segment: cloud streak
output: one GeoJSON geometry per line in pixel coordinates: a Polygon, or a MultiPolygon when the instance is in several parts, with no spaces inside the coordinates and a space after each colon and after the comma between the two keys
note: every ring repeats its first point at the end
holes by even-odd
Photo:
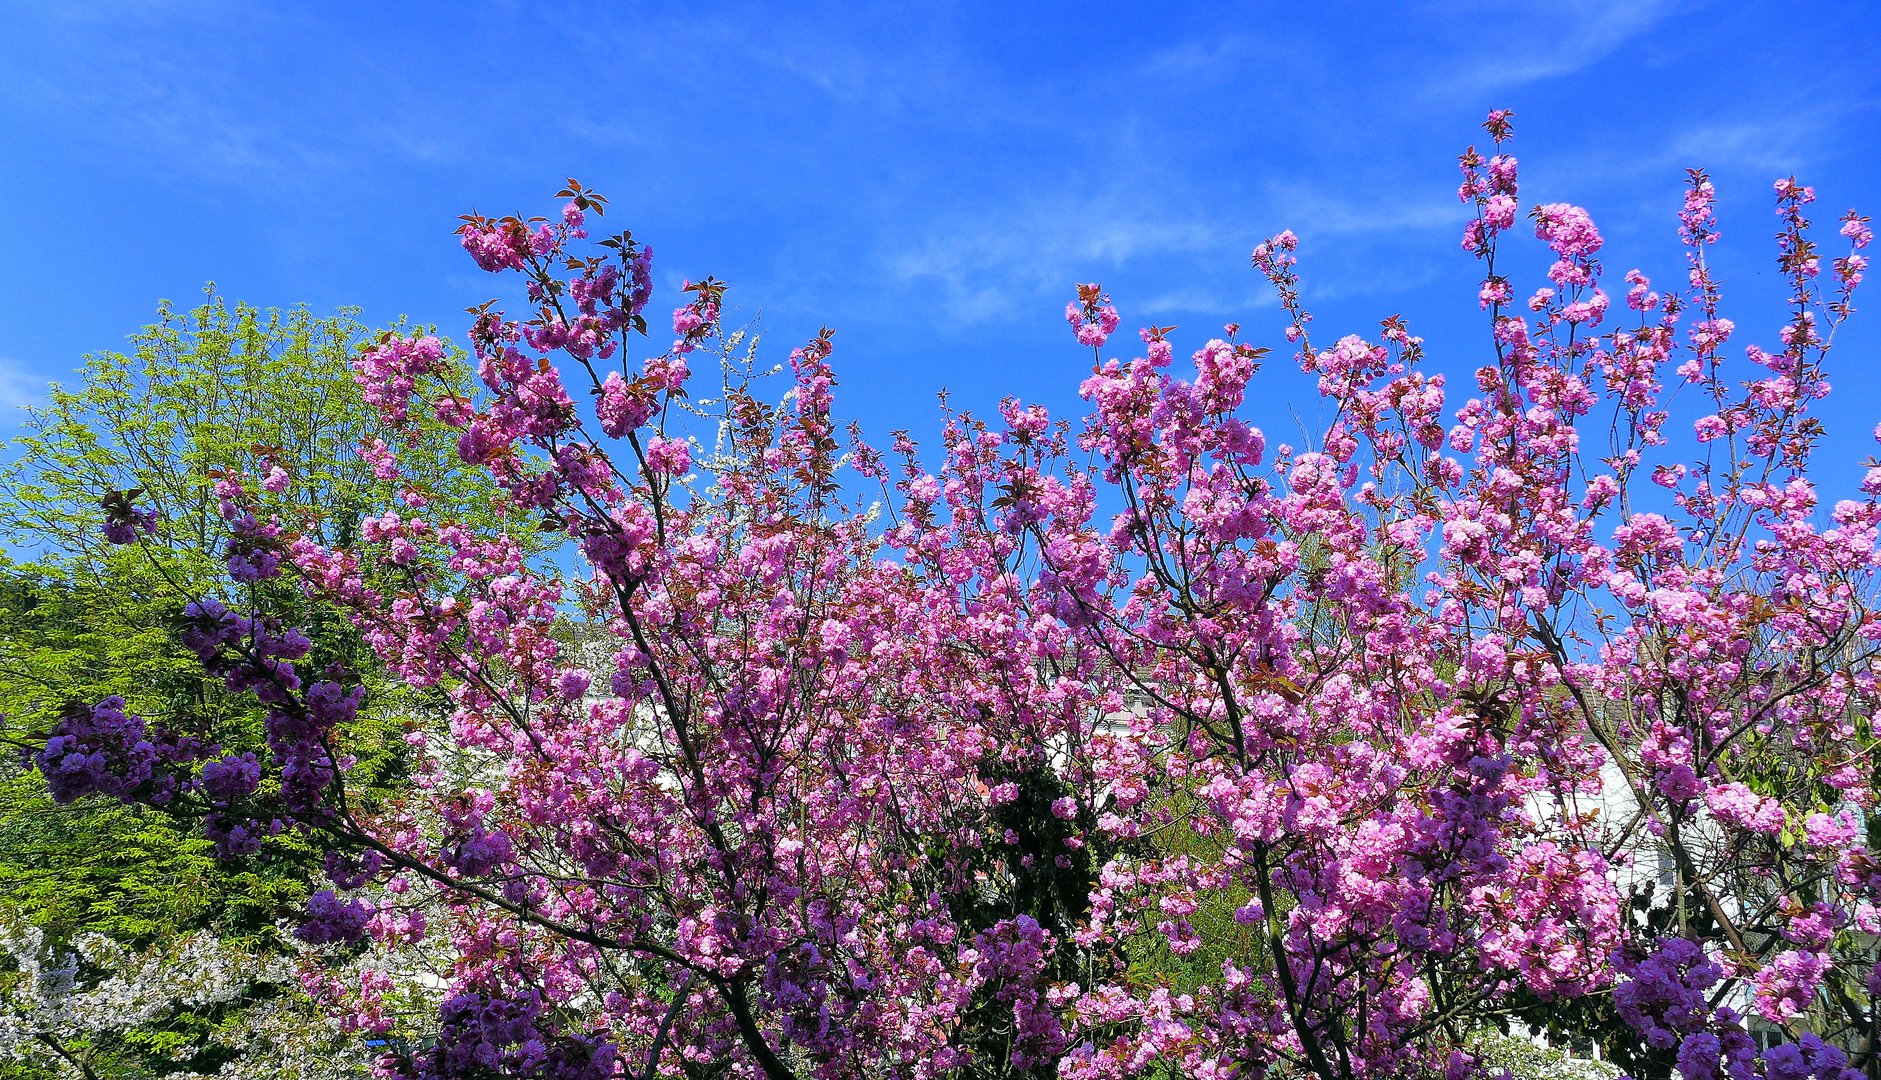
{"type": "Polygon", "coordinates": [[[7,357],[0,356],[0,407],[12,411],[44,405],[49,400],[50,380],[35,372],[32,365],[7,357]]]}
{"type": "Polygon", "coordinates": [[[898,282],[935,287],[948,314],[962,322],[989,322],[1036,308],[1027,302],[1045,294],[1067,293],[1072,282],[1145,267],[1187,266],[1183,291],[1164,290],[1135,305],[1148,314],[1185,311],[1224,316],[1265,304],[1265,295],[1229,283],[1245,276],[1247,251],[1264,235],[1288,227],[1307,239],[1358,235],[1381,238],[1460,227],[1465,212],[1455,202],[1429,198],[1366,203],[1307,189],[1274,187],[1262,201],[1260,211],[1226,220],[1158,201],[1150,191],[1135,189],[1086,198],[1034,198],[927,223],[924,238],[883,256],[887,272],[898,282]]]}
{"type": "Polygon", "coordinates": [[[1440,8],[1454,25],[1469,28],[1468,53],[1482,57],[1459,67],[1452,76],[1431,84],[1438,95],[1475,100],[1533,83],[1578,74],[1598,64],[1675,13],[1683,6],[1673,0],[1561,0],[1525,9],[1504,4],[1454,3],[1440,8]],[[1475,31],[1487,20],[1497,25],[1494,38],[1477,37],[1475,31]]]}

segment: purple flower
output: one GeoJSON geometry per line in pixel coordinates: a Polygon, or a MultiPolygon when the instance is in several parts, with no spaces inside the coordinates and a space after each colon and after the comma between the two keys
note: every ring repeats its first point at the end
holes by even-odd
{"type": "Polygon", "coordinates": [[[33,761],[45,777],[54,802],[64,804],[96,792],[130,802],[137,791],[151,783],[159,757],[157,747],[149,740],[144,718],[126,712],[124,698],[113,695],[88,708],[79,706],[69,708],[33,761]]]}
{"type": "Polygon", "coordinates": [[[1704,1028],[1708,1010],[1704,992],[1717,982],[1722,973],[1697,943],[1681,938],[1661,938],[1656,941],[1653,952],[1638,960],[1621,954],[1614,957],[1615,968],[1628,979],[1615,987],[1612,998],[1622,1018],[1640,1032],[1652,1047],[1667,1049],[1679,1044],[1680,1035],[1704,1028]]]}
{"type": "Polygon", "coordinates": [[[157,519],[155,510],[138,510],[131,501],[142,492],[134,489],[128,492],[110,492],[100,502],[107,515],[102,530],[108,542],[118,546],[135,542],[139,533],[153,536],[157,519]]]}
{"type": "Polygon", "coordinates": [[[363,936],[373,908],[365,901],[359,899],[341,900],[332,890],[322,889],[309,899],[307,920],[295,931],[295,936],[308,943],[318,945],[340,943],[349,944],[358,942],[363,936]]]}
{"type": "Polygon", "coordinates": [[[1677,1052],[1677,1067],[1682,1080],[1717,1080],[1719,1059],[1722,1051],[1722,1044],[1717,1036],[1708,1032],[1700,1032],[1686,1036],[1677,1052]]]}
{"type": "Polygon", "coordinates": [[[369,850],[357,859],[341,852],[330,852],[326,855],[323,868],[326,875],[339,888],[352,890],[361,888],[384,868],[384,857],[377,851],[369,850]]]}
{"type": "Polygon", "coordinates": [[[271,832],[251,818],[216,811],[206,817],[204,827],[205,834],[215,845],[218,858],[230,860],[258,853],[261,849],[263,839],[271,832]]]}
{"type": "Polygon", "coordinates": [[[253,793],[259,786],[261,770],[258,760],[251,751],[237,755],[232,753],[203,766],[200,776],[201,790],[213,801],[225,805],[253,793]]]}
{"type": "Polygon", "coordinates": [[[462,876],[475,877],[488,874],[509,862],[513,855],[513,846],[508,834],[501,830],[485,830],[479,821],[465,836],[446,846],[443,855],[444,861],[462,876]]]}
{"type": "Polygon", "coordinates": [[[447,1000],[440,1008],[440,1028],[434,1045],[410,1059],[389,1061],[388,1074],[401,1080],[437,1080],[476,1075],[528,1076],[549,1080],[602,1080],[615,1075],[617,1051],[612,1043],[597,1036],[566,1037],[558,1032],[533,990],[511,1000],[470,991],[447,1000]]]}

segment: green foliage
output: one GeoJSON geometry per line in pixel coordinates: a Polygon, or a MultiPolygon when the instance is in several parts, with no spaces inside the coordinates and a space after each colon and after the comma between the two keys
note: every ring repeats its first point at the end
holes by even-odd
{"type": "MultiPolygon", "coordinates": [[[[1231,961],[1245,968],[1256,968],[1267,960],[1267,944],[1259,926],[1243,925],[1234,915],[1253,898],[1242,884],[1232,883],[1223,888],[1197,889],[1197,909],[1187,916],[1201,945],[1191,953],[1177,954],[1170,946],[1168,936],[1152,925],[1129,941],[1130,974],[1144,985],[1163,985],[1175,993],[1190,993],[1220,979],[1224,964],[1231,961]]],[[[1195,866],[1218,865],[1233,838],[1223,830],[1199,831],[1193,826],[1193,815],[1207,812],[1186,788],[1173,786],[1155,804],[1157,810],[1167,812],[1168,822],[1161,822],[1162,813],[1151,814],[1158,822],[1145,839],[1163,859],[1186,858],[1195,866]]]]}
{"type": "Polygon", "coordinates": [[[184,556],[175,568],[197,571],[185,585],[221,580],[220,570],[211,560],[221,529],[210,475],[217,469],[245,469],[265,458],[283,466],[294,480],[289,498],[305,512],[304,527],[324,543],[350,543],[365,508],[391,505],[399,488],[420,488],[434,501],[434,514],[486,525],[492,522],[491,489],[457,463],[452,433],[434,421],[423,423],[419,437],[396,442],[404,475],[394,483],[378,479],[356,448],[376,438],[395,438],[360,399],[348,366],[355,350],[372,337],[349,308],[332,317],[316,317],[304,308],[265,312],[240,304],[232,308],[210,288],[203,304],[183,315],[164,302],[157,322],[131,338],[132,351],[88,355],[78,389],[54,385],[48,405],[34,411],[0,472],[0,534],[63,566],[96,562],[108,548],[97,531],[99,500],[112,491],[142,489],[138,504],[158,510],[170,548],[184,556]]]}
{"type": "MultiPolygon", "coordinates": [[[[458,467],[452,432],[437,423],[395,443],[402,472],[391,480],[379,478],[356,447],[390,435],[357,393],[348,362],[369,335],[350,310],[331,317],[230,306],[210,288],[204,303],[186,314],[162,305],[158,322],[130,338],[131,350],[87,356],[79,386],[53,388],[47,406],[34,410],[0,465],[0,532],[13,554],[0,560],[0,740],[21,751],[40,744],[66,705],[120,693],[132,710],[239,751],[260,745],[262,716],[253,703],[231,697],[177,641],[172,620],[191,596],[218,595],[240,610],[263,605],[301,627],[314,642],[310,671],[338,661],[367,682],[371,706],[345,735],[345,750],[361,760],[351,779],[366,800],[393,794],[404,781],[405,727],[437,699],[390,684],[349,622],[284,582],[265,583],[265,597],[232,587],[224,571],[213,477],[220,470],[254,474],[279,464],[293,478],[283,508],[293,527],[328,544],[353,544],[365,508],[391,505],[405,489],[423,493],[433,521],[457,520],[484,529],[501,526],[502,504],[490,486],[458,467]],[[101,537],[101,499],[132,488],[160,517],[159,535],[149,544],[116,548],[101,537]]],[[[278,925],[310,893],[314,854],[291,836],[271,839],[261,861],[240,869],[218,864],[210,844],[155,813],[94,799],[61,808],[49,801],[41,779],[10,752],[0,762],[0,914],[24,918],[59,941],[92,932],[140,949],[203,929],[242,949],[282,949],[278,925]]],[[[215,1029],[241,1021],[231,1010],[201,1016],[182,1009],[89,1055],[98,1076],[160,1075],[186,1046],[201,1046],[215,1029]]]]}

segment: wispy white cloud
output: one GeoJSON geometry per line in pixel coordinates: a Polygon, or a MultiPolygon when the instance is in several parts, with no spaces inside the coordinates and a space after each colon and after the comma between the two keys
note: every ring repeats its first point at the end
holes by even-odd
{"type": "Polygon", "coordinates": [[[1605,142],[1595,142],[1567,156],[1567,161],[1531,158],[1526,167],[1525,189],[1575,200],[1587,199],[1589,192],[1620,185],[1635,186],[1650,180],[1650,191],[1637,207],[1640,213],[1655,220],[1664,214],[1666,188],[1681,184],[1685,169],[1702,168],[1713,174],[1748,173],[1757,178],[1772,179],[1787,174],[1812,172],[1821,161],[1844,152],[1831,134],[1845,124],[1852,107],[1827,101],[1789,104],[1774,103],[1752,110],[1738,108],[1680,121],[1668,121],[1662,137],[1643,147],[1617,148],[1605,142]]]}
{"type": "Polygon", "coordinates": [[[1069,283],[1120,268],[1136,258],[1152,254],[1162,258],[1190,255],[1219,246],[1223,232],[1219,225],[1153,208],[1117,193],[1083,198],[1064,196],[1027,199],[1000,206],[974,208],[923,224],[907,245],[884,256],[888,274],[900,281],[938,284],[942,304],[955,319],[974,323],[1004,315],[1043,292],[1068,290],[1069,283]]]}
{"type": "Polygon", "coordinates": [[[1260,41],[1251,35],[1232,33],[1209,39],[1194,39],[1179,42],[1154,51],[1143,62],[1137,72],[1138,78],[1145,81],[1172,78],[1184,80],[1209,80],[1234,74],[1258,56],[1262,46],[1260,41]]]}
{"type": "Polygon", "coordinates": [[[1453,196],[1435,192],[1362,200],[1351,196],[1332,194],[1321,188],[1276,185],[1270,188],[1269,216],[1302,237],[1362,234],[1380,235],[1431,230],[1461,225],[1467,212],[1453,196]]]}
{"type": "Polygon", "coordinates": [[[577,112],[557,117],[556,121],[567,136],[590,144],[644,150],[653,148],[658,142],[651,133],[651,126],[645,122],[627,118],[617,119],[597,119],[577,112]]]}
{"type": "Polygon", "coordinates": [[[1179,289],[1132,301],[1131,306],[1133,312],[1152,318],[1172,316],[1195,316],[1228,320],[1238,318],[1253,311],[1277,306],[1279,300],[1270,292],[1256,292],[1234,293],[1225,289],[1179,289]]]}
{"type": "Polygon", "coordinates": [[[1781,116],[1738,119],[1722,119],[1699,123],[1674,133],[1660,159],[1669,165],[1718,168],[1730,166],[1766,170],[1793,170],[1805,164],[1813,149],[1823,145],[1821,134],[1831,126],[1831,115],[1820,109],[1787,111],[1781,116]]]}
{"type": "Polygon", "coordinates": [[[362,169],[365,163],[462,164],[472,160],[490,125],[505,121],[481,87],[455,96],[435,95],[419,84],[412,68],[386,59],[364,47],[337,47],[331,27],[289,8],[231,4],[214,0],[173,0],[143,5],[115,2],[85,16],[45,17],[34,30],[35,47],[46,58],[0,85],[0,103],[40,118],[57,118],[85,136],[84,142],[133,157],[144,171],[166,179],[207,180],[242,186],[318,184],[362,169]],[[305,49],[321,49],[319,64],[310,63],[305,49]]]}
{"type": "Polygon", "coordinates": [[[1459,96],[1473,99],[1538,81],[1571,75],[1592,67],[1682,8],[1678,0],[1564,0],[1527,7],[1467,0],[1438,6],[1453,26],[1469,31],[1458,40],[1480,58],[1458,66],[1450,77],[1429,84],[1441,96],[1459,96]],[[1488,47],[1476,33],[1486,19],[1495,21],[1495,41],[1488,47]]]}
{"type": "MultiPolygon", "coordinates": [[[[42,405],[47,401],[51,381],[42,375],[30,371],[24,363],[8,357],[0,356],[0,407],[10,412],[20,409],[42,405]]],[[[18,418],[7,416],[7,421],[18,418]]]]}
{"type": "Polygon", "coordinates": [[[933,283],[948,314],[964,322],[988,321],[1028,309],[1040,293],[1065,293],[1073,282],[1150,265],[1193,264],[1183,289],[1162,291],[1130,305],[1148,316],[1180,312],[1229,316],[1268,302],[1263,292],[1246,288],[1246,253],[1262,236],[1288,227],[1306,239],[1361,235],[1380,237],[1458,227],[1464,214],[1455,201],[1431,197],[1365,202],[1305,188],[1272,188],[1259,205],[1232,218],[1210,217],[1157,196],[1151,184],[1091,197],[1035,198],[971,210],[925,225],[918,239],[885,257],[889,275],[903,282],[933,283]]]}

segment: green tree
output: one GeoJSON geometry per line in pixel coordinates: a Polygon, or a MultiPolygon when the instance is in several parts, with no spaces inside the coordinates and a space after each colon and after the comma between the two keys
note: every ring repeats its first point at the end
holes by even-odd
{"type": "MultiPolygon", "coordinates": [[[[284,520],[326,544],[352,544],[364,507],[387,506],[403,494],[433,520],[498,526],[504,510],[495,490],[459,469],[450,430],[434,424],[399,440],[399,472],[382,475],[359,447],[391,438],[352,382],[349,361],[370,335],[351,309],[331,316],[230,305],[210,287],[202,304],[184,314],[162,304],[157,322],[131,338],[129,350],[88,356],[76,387],[55,386],[0,462],[0,535],[13,549],[0,566],[0,738],[22,747],[42,738],[69,704],[116,692],[136,711],[190,719],[234,750],[261,738],[260,715],[202,674],[200,662],[177,641],[173,619],[187,598],[215,594],[245,609],[263,597],[233,594],[218,548],[217,475],[283,470],[292,482],[280,497],[284,520]],[[161,527],[148,545],[109,546],[99,531],[106,495],[136,489],[160,513],[161,527]]],[[[42,781],[10,755],[0,765],[0,917],[22,918],[55,942],[98,934],[131,949],[158,949],[186,934],[212,933],[233,948],[284,950],[277,926],[310,893],[313,857],[287,837],[271,839],[264,860],[238,869],[217,863],[208,842],[147,811],[93,800],[61,807],[47,799],[42,781]]],[[[438,693],[389,686],[349,622],[274,582],[267,606],[288,611],[315,642],[314,663],[339,662],[367,680],[374,705],[346,735],[366,797],[390,795],[401,787],[405,727],[442,700],[438,693]]],[[[69,1048],[98,1077],[213,1071],[234,1052],[212,1035],[242,1022],[242,1006],[274,1001],[290,988],[260,982],[233,1003],[206,1012],[180,1007],[101,1046],[79,1040],[69,1048]]]]}

